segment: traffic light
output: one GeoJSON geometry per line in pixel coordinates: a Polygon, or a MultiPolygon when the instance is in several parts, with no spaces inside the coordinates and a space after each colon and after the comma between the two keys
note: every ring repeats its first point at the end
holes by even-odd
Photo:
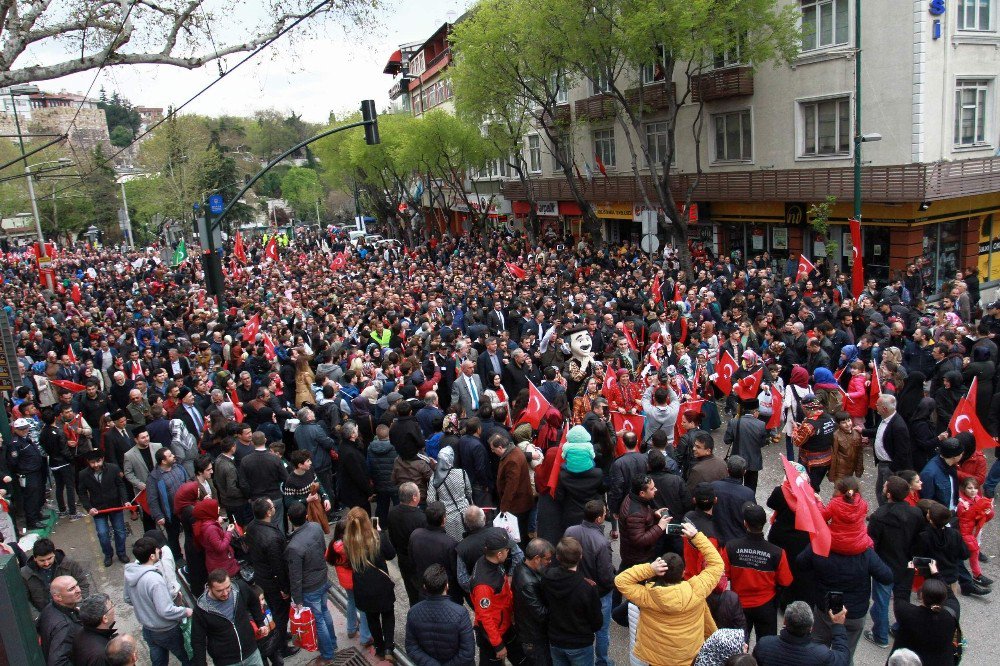
{"type": "Polygon", "coordinates": [[[364,123],[366,123],[364,127],[366,144],[371,145],[376,145],[380,143],[377,116],[374,100],[363,100],[361,106],[361,111],[364,123]]]}

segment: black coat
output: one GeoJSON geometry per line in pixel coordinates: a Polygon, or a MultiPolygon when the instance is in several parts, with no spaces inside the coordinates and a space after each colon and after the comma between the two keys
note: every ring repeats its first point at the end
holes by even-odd
{"type": "Polygon", "coordinates": [[[385,532],[380,532],[380,549],[378,555],[374,560],[374,566],[368,566],[360,570],[352,568],[355,600],[358,609],[362,612],[375,613],[393,612],[393,606],[395,601],[394,582],[389,575],[386,562],[396,557],[396,552],[391,541],[385,532]]]}
{"type": "Polygon", "coordinates": [[[409,554],[409,541],[412,534],[416,529],[428,526],[425,512],[417,507],[404,504],[399,504],[390,508],[388,513],[386,530],[394,550],[394,554],[398,554],[400,568],[409,571],[411,567],[411,562],[409,554]]]}
{"type": "Polygon", "coordinates": [[[927,523],[921,511],[905,502],[888,502],[880,507],[871,515],[868,525],[868,532],[873,540],[875,552],[893,572],[895,590],[908,596],[914,574],[913,570],[907,566],[912,559],[918,546],[918,539],[927,523]]]}
{"type": "Polygon", "coordinates": [[[560,470],[555,498],[556,502],[562,508],[561,527],[561,533],[570,526],[579,524],[584,519],[584,506],[591,500],[602,498],[605,490],[602,471],[595,467],[585,472],[577,473],[560,470]]]}
{"type": "Polygon", "coordinates": [[[603,626],[603,616],[600,599],[595,586],[589,583],[579,571],[571,571],[555,564],[544,571],[541,583],[542,598],[548,607],[559,611],[549,614],[548,625],[549,645],[572,649],[586,647],[593,644],[595,633],[603,626]]]}
{"type": "Polygon", "coordinates": [[[723,543],[739,538],[745,538],[747,533],[743,523],[743,505],[748,502],[756,504],[755,493],[751,489],[743,485],[740,480],[730,477],[717,481],[713,481],[711,485],[717,496],[717,501],[712,514],[712,521],[715,526],[717,533],[723,543]]]}
{"type": "Polygon", "coordinates": [[[105,509],[122,506],[131,499],[127,495],[123,474],[117,465],[109,462],[104,462],[101,481],[98,482],[95,473],[88,467],[79,473],[78,486],[78,493],[81,504],[88,511],[92,508],[105,509]]]}
{"type": "Polygon", "coordinates": [[[107,643],[118,634],[113,628],[103,629],[85,627],[74,637],[72,653],[72,663],[76,666],[105,666],[107,663],[105,659],[105,652],[107,643]]]}
{"type": "Polygon", "coordinates": [[[271,523],[254,520],[247,526],[243,541],[248,549],[248,560],[253,567],[255,574],[255,583],[267,592],[279,591],[288,593],[289,589],[287,562],[285,555],[287,540],[279,526],[271,523]]]}
{"type": "Polygon", "coordinates": [[[355,443],[345,442],[340,448],[339,471],[337,475],[338,497],[341,504],[345,507],[363,507],[367,512],[370,508],[369,498],[372,493],[372,487],[367,468],[367,464],[364,455],[355,443]]]}
{"type": "Polygon", "coordinates": [[[421,577],[428,567],[434,564],[439,564],[448,572],[450,584],[454,589],[456,582],[456,549],[458,542],[445,531],[444,527],[427,527],[418,528],[411,533],[408,544],[408,550],[413,569],[417,576],[421,577]]]}
{"type": "Polygon", "coordinates": [[[232,589],[231,594],[236,595],[235,604],[235,619],[232,623],[225,617],[210,610],[206,602],[207,591],[197,600],[192,617],[191,643],[194,653],[193,663],[197,666],[207,666],[206,651],[214,663],[220,665],[238,663],[248,658],[258,649],[253,629],[251,625],[251,619],[260,627],[264,620],[258,597],[240,577],[231,577],[232,589]]]}
{"type": "Polygon", "coordinates": [[[851,655],[846,632],[843,625],[834,625],[832,629],[832,647],[812,641],[811,635],[800,637],[791,635],[786,629],[781,629],[779,635],[762,637],[754,649],[753,654],[759,663],[769,666],[847,666],[851,663],[851,655]]]}
{"type": "MultiPolygon", "coordinates": [[[[889,422],[883,436],[883,444],[886,451],[891,458],[890,469],[895,472],[912,468],[912,449],[909,430],[905,420],[897,413],[889,422]]],[[[874,447],[874,440],[877,429],[865,432],[871,437],[874,447]]]]}
{"type": "Polygon", "coordinates": [[[405,458],[411,458],[423,448],[424,444],[423,432],[415,417],[412,415],[404,417],[397,417],[390,429],[389,438],[391,443],[399,455],[405,458]]]}
{"type": "Polygon", "coordinates": [[[862,619],[868,611],[871,594],[871,581],[874,580],[885,585],[893,584],[892,572],[870,547],[859,555],[846,556],[831,552],[828,558],[815,555],[810,544],[798,555],[797,560],[801,571],[813,581],[817,595],[816,607],[824,613],[828,610],[826,598],[826,593],[830,591],[842,591],[848,619],[862,619]]]}
{"type": "Polygon", "coordinates": [[[240,461],[239,468],[247,484],[252,499],[266,497],[279,502],[282,498],[281,485],[288,477],[288,470],[279,458],[270,452],[271,451],[254,451],[247,455],[240,461]]]}
{"type": "Polygon", "coordinates": [[[46,666],[68,666],[73,663],[71,659],[73,644],[76,636],[82,629],[75,609],[67,609],[50,601],[42,610],[37,620],[36,629],[41,642],[41,652],[46,655],[46,666]]]}
{"type": "Polygon", "coordinates": [[[475,663],[475,639],[471,622],[467,610],[462,606],[449,600],[446,596],[437,595],[428,598],[414,605],[407,614],[405,640],[407,654],[411,661],[418,666],[463,666],[475,663]]]}
{"type": "Polygon", "coordinates": [[[915,605],[906,600],[898,599],[894,603],[895,616],[899,625],[891,652],[903,648],[910,649],[919,656],[922,666],[951,666],[955,665],[953,639],[958,619],[944,608],[935,611],[922,605],[915,605]]]}
{"type": "Polygon", "coordinates": [[[543,600],[541,591],[542,571],[537,572],[522,563],[514,569],[511,582],[514,599],[514,621],[517,631],[518,639],[523,643],[539,643],[547,640],[547,625],[549,614],[548,607],[543,600]]]}

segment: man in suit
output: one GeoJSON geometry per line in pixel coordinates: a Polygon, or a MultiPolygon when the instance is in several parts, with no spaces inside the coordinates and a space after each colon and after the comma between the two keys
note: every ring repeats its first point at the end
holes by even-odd
{"type": "Polygon", "coordinates": [[[457,378],[452,386],[451,399],[453,403],[458,402],[463,406],[468,417],[477,415],[482,398],[483,383],[480,377],[475,374],[475,364],[470,360],[465,360],[461,366],[461,375],[457,378]]]}
{"type": "Polygon", "coordinates": [[[483,386],[489,387],[492,385],[489,379],[490,373],[503,374],[503,370],[505,359],[505,354],[498,347],[498,341],[496,337],[491,337],[486,340],[486,351],[478,356],[476,371],[482,382],[483,386]]]}
{"type": "MultiPolygon", "coordinates": [[[[876,489],[884,488],[885,482],[889,477],[901,470],[912,469],[912,450],[909,431],[905,421],[896,411],[896,396],[882,393],[877,402],[876,411],[882,420],[876,428],[865,432],[866,436],[872,437],[874,456],[877,467],[876,489]]],[[[880,506],[885,503],[886,499],[883,492],[877,498],[880,506]]]]}
{"type": "MultiPolygon", "coordinates": [[[[452,389],[455,381],[456,373],[456,366],[455,359],[450,356],[444,347],[439,346],[432,358],[433,361],[441,375],[438,391],[442,410],[447,410],[451,403],[452,395],[452,389]]],[[[425,378],[428,374],[425,367],[425,378]]],[[[429,375],[434,375],[433,370],[429,375]]]]}
{"type": "MultiPolygon", "coordinates": [[[[136,429],[134,436],[135,445],[124,454],[124,473],[127,482],[132,485],[133,492],[137,494],[145,489],[149,474],[156,465],[155,458],[156,452],[162,448],[159,444],[150,441],[149,435],[145,428],[141,427],[136,429]]],[[[156,529],[156,522],[144,511],[142,515],[144,530],[156,529]]]]}
{"type": "Polygon", "coordinates": [[[181,402],[175,413],[175,417],[182,421],[187,429],[198,442],[201,438],[204,430],[204,415],[195,404],[195,395],[191,389],[185,386],[181,388],[179,395],[181,402]]]}
{"type": "Polygon", "coordinates": [[[171,377],[175,377],[179,375],[186,377],[190,374],[191,370],[190,362],[187,358],[180,356],[176,348],[172,348],[168,350],[165,365],[171,377]]]}
{"type": "Polygon", "coordinates": [[[487,315],[486,320],[486,324],[489,330],[492,335],[500,335],[507,327],[509,318],[503,310],[502,303],[499,299],[493,302],[493,309],[487,315]]]}
{"type": "Polygon", "coordinates": [[[111,427],[103,433],[104,445],[103,449],[107,460],[119,466],[119,469],[124,469],[124,455],[134,444],[133,437],[127,426],[127,414],[123,409],[111,413],[111,427]]]}

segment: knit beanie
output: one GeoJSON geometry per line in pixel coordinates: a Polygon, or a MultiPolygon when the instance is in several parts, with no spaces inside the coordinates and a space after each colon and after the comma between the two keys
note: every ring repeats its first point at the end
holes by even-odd
{"type": "Polygon", "coordinates": [[[594,467],[595,454],[590,434],[584,427],[577,425],[568,431],[567,440],[562,449],[566,468],[568,472],[579,473],[588,471],[594,467]]]}

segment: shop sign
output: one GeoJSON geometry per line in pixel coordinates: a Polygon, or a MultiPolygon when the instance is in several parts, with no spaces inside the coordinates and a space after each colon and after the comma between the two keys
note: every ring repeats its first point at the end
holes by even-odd
{"type": "Polygon", "coordinates": [[[541,217],[556,217],[559,215],[558,208],[558,202],[551,200],[546,200],[542,201],[538,201],[536,205],[536,214],[541,217]]]}
{"type": "Polygon", "coordinates": [[[788,251],[788,229],[777,227],[772,230],[772,248],[777,251],[788,251]]]}
{"type": "MultiPolygon", "coordinates": [[[[645,219],[644,214],[648,211],[653,212],[655,209],[648,208],[643,204],[635,204],[633,212],[633,221],[637,222],[641,222],[645,219]]],[[[664,209],[658,206],[655,210],[657,220],[660,215],[666,216],[664,209]]]]}
{"type": "Polygon", "coordinates": [[[634,212],[633,204],[626,202],[603,202],[594,204],[595,213],[598,218],[615,219],[633,220],[634,212]]]}
{"type": "MultiPolygon", "coordinates": [[[[494,201],[485,197],[480,197],[477,201],[476,195],[469,194],[467,198],[472,205],[472,209],[476,212],[480,212],[485,209],[491,215],[496,215],[497,211],[496,206],[494,201]]],[[[469,213],[469,207],[464,200],[456,199],[451,206],[451,210],[458,212],[469,213]]]]}

